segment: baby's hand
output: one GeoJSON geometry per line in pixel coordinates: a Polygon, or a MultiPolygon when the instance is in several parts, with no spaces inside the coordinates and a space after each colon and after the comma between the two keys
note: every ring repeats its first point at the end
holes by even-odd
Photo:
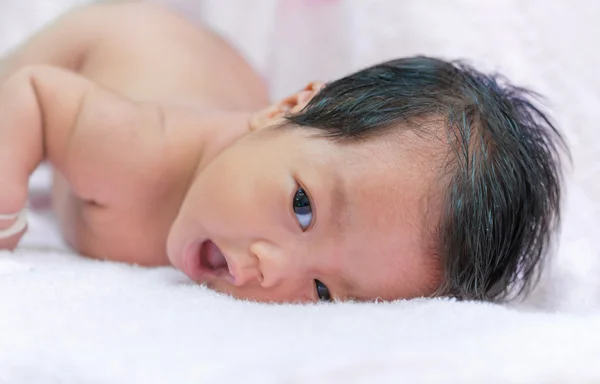
{"type": "Polygon", "coordinates": [[[29,177],[43,158],[43,143],[42,116],[38,102],[35,84],[31,76],[31,71],[23,70],[8,77],[0,86],[0,250],[11,249],[16,247],[26,228],[25,210],[28,194],[28,183],[29,177]]]}

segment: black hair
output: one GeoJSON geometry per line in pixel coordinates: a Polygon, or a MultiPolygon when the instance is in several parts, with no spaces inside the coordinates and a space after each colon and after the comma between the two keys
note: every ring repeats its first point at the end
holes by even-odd
{"type": "Polygon", "coordinates": [[[550,247],[553,233],[557,230],[560,216],[561,184],[561,154],[568,151],[561,135],[551,120],[537,105],[538,95],[526,89],[514,86],[498,75],[487,75],[462,62],[449,62],[433,58],[419,56],[388,61],[362,70],[328,84],[316,94],[303,110],[287,117],[288,124],[319,129],[323,135],[338,140],[354,140],[391,129],[415,129],[431,118],[442,121],[449,148],[446,164],[441,165],[440,179],[444,182],[443,213],[435,232],[438,245],[434,252],[442,261],[441,282],[437,294],[472,300],[498,301],[527,291],[537,282],[542,262],[550,247]]]}

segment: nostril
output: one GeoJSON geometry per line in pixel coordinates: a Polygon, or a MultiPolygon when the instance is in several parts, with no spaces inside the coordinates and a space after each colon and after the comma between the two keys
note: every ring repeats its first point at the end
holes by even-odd
{"type": "Polygon", "coordinates": [[[261,274],[260,284],[262,288],[269,289],[275,287],[279,285],[286,280],[284,274],[280,273],[283,271],[270,271],[265,275],[261,274]]]}

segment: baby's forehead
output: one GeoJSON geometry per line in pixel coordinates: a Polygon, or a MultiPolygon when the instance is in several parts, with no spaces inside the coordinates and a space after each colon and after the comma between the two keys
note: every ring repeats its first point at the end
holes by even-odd
{"type": "Polygon", "coordinates": [[[348,199],[349,209],[359,220],[357,225],[375,227],[382,233],[395,233],[410,230],[428,243],[434,229],[438,225],[446,185],[442,175],[448,146],[436,140],[408,131],[400,135],[384,135],[360,142],[350,144],[341,154],[342,160],[337,166],[347,194],[352,197],[348,199]]]}
{"type": "Polygon", "coordinates": [[[398,123],[385,127],[374,128],[363,132],[360,136],[345,138],[333,141],[343,147],[350,147],[368,152],[386,152],[392,155],[396,155],[398,160],[402,160],[403,156],[421,157],[420,161],[431,160],[438,157],[446,156],[450,148],[449,143],[447,123],[445,119],[439,116],[429,116],[398,123]]]}
{"type": "MultiPolygon", "coordinates": [[[[343,141],[337,141],[336,145],[340,150],[348,165],[358,165],[358,167],[350,168],[354,171],[366,171],[374,176],[383,173],[387,176],[386,181],[390,186],[400,186],[410,179],[420,183],[428,183],[439,179],[439,173],[444,167],[448,159],[450,147],[443,134],[441,124],[435,122],[427,123],[427,129],[409,128],[388,129],[379,134],[370,136],[363,139],[343,141]]],[[[359,175],[364,177],[369,175],[359,175]]]]}

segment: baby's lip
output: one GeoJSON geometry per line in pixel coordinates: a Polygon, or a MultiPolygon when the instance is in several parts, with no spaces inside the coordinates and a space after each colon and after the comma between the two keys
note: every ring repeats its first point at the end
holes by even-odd
{"type": "Polygon", "coordinates": [[[219,279],[223,279],[234,285],[235,279],[232,273],[233,266],[230,260],[210,239],[196,241],[185,248],[183,259],[183,272],[187,274],[192,279],[199,282],[205,282],[209,280],[219,279]],[[225,260],[227,266],[219,266],[215,268],[210,264],[209,259],[214,261],[214,257],[209,257],[210,252],[219,252],[225,260]]]}

